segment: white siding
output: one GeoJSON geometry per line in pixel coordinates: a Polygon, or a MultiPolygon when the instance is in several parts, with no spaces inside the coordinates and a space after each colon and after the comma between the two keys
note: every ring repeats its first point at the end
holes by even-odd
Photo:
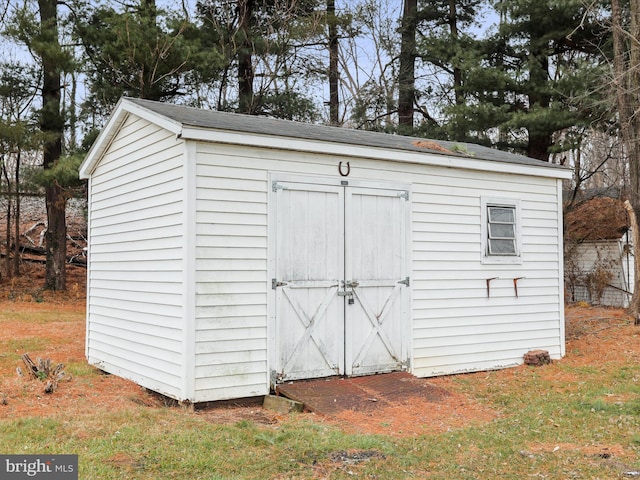
{"type": "Polygon", "coordinates": [[[589,241],[573,246],[567,254],[567,273],[573,273],[572,279],[567,281],[569,300],[577,302],[583,301],[598,305],[621,307],[628,307],[630,299],[630,293],[633,289],[633,257],[627,253],[623,241],[612,240],[608,241],[589,241]],[[595,274],[600,269],[608,273],[609,277],[608,285],[599,293],[596,286],[588,286],[587,276],[595,274]]]}
{"type": "Polygon", "coordinates": [[[322,156],[254,148],[198,143],[198,161],[196,213],[196,360],[195,401],[216,400],[267,394],[270,386],[269,373],[268,307],[271,290],[269,270],[268,231],[268,219],[269,173],[273,171],[326,174],[330,171],[335,175],[334,166],[326,164],[327,158],[322,156]]]}
{"type": "Polygon", "coordinates": [[[228,157],[212,159],[208,156],[199,156],[196,195],[196,300],[195,379],[195,401],[203,401],[261,395],[268,393],[267,363],[267,324],[266,320],[267,292],[267,172],[233,167],[228,157]],[[222,161],[223,165],[208,164],[222,161]]]}
{"type": "MultiPolygon", "coordinates": [[[[365,180],[411,183],[412,297],[412,373],[423,376],[497,368],[522,363],[524,353],[532,349],[547,349],[554,359],[562,355],[563,334],[560,237],[561,224],[558,215],[558,179],[540,178],[350,158],[351,174],[347,181],[365,180]],[[521,208],[522,253],[520,263],[505,265],[483,264],[481,260],[481,200],[483,196],[510,198],[518,201],[521,208]],[[490,299],[486,293],[486,278],[499,277],[491,282],[490,299]],[[512,280],[519,277],[518,294],[516,298],[512,280]]],[[[337,178],[337,166],[342,157],[201,143],[198,147],[197,234],[196,400],[211,400],[266,393],[269,375],[269,305],[273,300],[269,282],[268,217],[269,172],[315,175],[337,178]]]]}
{"type": "Polygon", "coordinates": [[[92,174],[90,184],[90,262],[88,292],[87,354],[89,362],[105,370],[131,379],[146,387],[174,397],[181,397],[182,386],[183,290],[183,192],[182,143],[167,131],[131,115],[123,125],[92,174]]]}
{"type": "Polygon", "coordinates": [[[414,261],[413,302],[413,373],[419,377],[498,368],[522,363],[524,352],[538,348],[548,350],[554,359],[562,355],[562,321],[559,277],[559,232],[557,184],[555,180],[477,172],[433,169],[428,175],[414,176],[413,205],[413,239],[414,261]],[[483,196],[511,199],[520,203],[522,246],[520,262],[513,264],[485,264],[481,263],[482,251],[481,200],[483,196]],[[524,277],[517,281],[518,298],[515,293],[514,279],[524,277]],[[486,292],[488,278],[490,282],[489,297],[486,292]]]}

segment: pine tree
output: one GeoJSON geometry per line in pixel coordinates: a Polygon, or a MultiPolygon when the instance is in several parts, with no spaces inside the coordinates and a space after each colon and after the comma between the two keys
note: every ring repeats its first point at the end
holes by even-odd
{"type": "Polygon", "coordinates": [[[214,108],[221,110],[233,110],[244,113],[307,121],[314,121],[318,116],[313,100],[308,93],[308,81],[312,78],[326,77],[327,68],[316,53],[324,50],[326,43],[326,0],[271,0],[260,2],[253,0],[241,0],[225,3],[215,0],[209,0],[197,3],[197,16],[200,22],[200,44],[202,49],[211,49],[221,53],[223,62],[220,68],[214,69],[202,64],[202,80],[217,84],[218,93],[214,108]]]}
{"type": "Polygon", "coordinates": [[[599,25],[593,23],[580,0],[501,0],[496,2],[501,18],[498,32],[483,42],[477,56],[478,62],[468,70],[463,88],[465,102],[451,109],[452,116],[457,124],[463,124],[469,134],[504,149],[513,150],[547,162],[551,153],[564,149],[559,132],[590,125],[597,113],[592,107],[581,102],[585,95],[600,77],[602,57],[597,46],[602,41],[603,31],[599,25]]]}
{"type": "MultiPolygon", "coordinates": [[[[423,3],[418,14],[418,26],[420,40],[417,45],[418,57],[429,73],[437,78],[438,82],[429,86],[429,90],[422,94],[425,112],[429,103],[439,113],[451,107],[462,107],[466,101],[464,90],[467,70],[478,61],[478,42],[471,33],[471,29],[476,23],[480,0],[433,0],[423,3]]],[[[437,123],[427,117],[422,127],[423,134],[434,137],[442,137],[460,141],[467,140],[467,131],[463,122],[454,116],[437,123]]]]}
{"type": "Polygon", "coordinates": [[[137,3],[126,5],[123,11],[117,11],[112,6],[85,7],[85,14],[76,18],[74,33],[82,45],[86,59],[86,73],[89,79],[89,92],[86,107],[94,114],[108,114],[121,96],[127,96],[162,101],[168,101],[185,94],[186,75],[193,70],[195,63],[200,59],[184,36],[187,26],[186,20],[170,15],[158,8],[153,0],[141,0],[137,3]]]}
{"type": "MultiPolygon", "coordinates": [[[[62,80],[64,75],[75,71],[77,66],[68,49],[61,44],[60,39],[69,22],[66,17],[61,17],[58,11],[60,3],[55,0],[38,0],[37,4],[25,2],[22,9],[16,11],[5,32],[7,35],[26,46],[33,57],[39,71],[39,75],[29,91],[33,96],[39,90],[41,98],[41,108],[36,113],[38,132],[33,138],[39,141],[43,168],[39,178],[48,180],[39,183],[44,188],[47,217],[47,228],[45,236],[46,264],[45,287],[54,290],[64,290],[66,286],[66,253],[67,243],[66,204],[71,195],[65,180],[55,174],[67,168],[69,157],[65,156],[64,136],[66,129],[66,122],[61,93],[64,87],[62,80]]],[[[73,175],[77,183],[77,160],[73,175]]]]}
{"type": "Polygon", "coordinates": [[[416,43],[416,31],[418,19],[417,0],[404,0],[404,5],[400,31],[401,35],[398,77],[398,127],[405,131],[412,129],[414,125],[415,77],[416,43]]]}

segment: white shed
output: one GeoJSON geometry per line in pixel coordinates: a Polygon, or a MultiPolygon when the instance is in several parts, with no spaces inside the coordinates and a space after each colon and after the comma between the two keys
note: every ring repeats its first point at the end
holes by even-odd
{"type": "Polygon", "coordinates": [[[502,368],[521,364],[526,351],[544,348],[556,360],[564,355],[562,212],[562,180],[571,176],[565,168],[471,144],[457,144],[196,109],[136,99],[122,99],[80,168],[81,177],[89,180],[89,246],[86,355],[91,364],[175,399],[198,402],[266,395],[278,382],[338,375],[363,375],[404,369],[419,377],[502,368]]]}
{"type": "Polygon", "coordinates": [[[571,208],[565,215],[565,283],[570,301],[577,302],[583,301],[598,305],[628,308],[634,288],[634,260],[630,222],[622,201],[618,199],[607,197],[595,197],[571,208]]]}

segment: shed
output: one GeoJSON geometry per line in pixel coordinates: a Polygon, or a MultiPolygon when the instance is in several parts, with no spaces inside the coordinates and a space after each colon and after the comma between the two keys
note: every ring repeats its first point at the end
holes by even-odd
{"type": "Polygon", "coordinates": [[[630,302],[634,285],[634,261],[630,223],[622,201],[616,198],[606,197],[596,197],[581,203],[566,213],[565,222],[565,281],[570,301],[577,302],[582,301],[598,305],[627,308],[630,302]]]}
{"type": "Polygon", "coordinates": [[[423,377],[502,368],[521,364],[526,351],[544,348],[556,360],[564,355],[562,180],[571,178],[569,169],[475,145],[442,142],[197,109],[136,99],[122,99],[82,164],[80,174],[89,184],[88,213],[89,241],[86,354],[90,364],[178,400],[201,402],[265,395],[279,382],[339,375],[354,376],[401,370],[423,377]]]}

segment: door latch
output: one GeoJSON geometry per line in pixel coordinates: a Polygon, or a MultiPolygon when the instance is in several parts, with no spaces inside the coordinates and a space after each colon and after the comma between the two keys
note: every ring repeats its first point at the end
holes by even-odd
{"type": "Polygon", "coordinates": [[[347,303],[352,306],[355,302],[355,294],[354,289],[360,284],[356,281],[342,281],[343,286],[344,290],[338,291],[338,295],[343,297],[347,297],[347,303]]]}
{"type": "Polygon", "coordinates": [[[347,297],[347,301],[349,305],[353,305],[354,303],[354,292],[352,291],[345,290],[341,290],[337,292],[337,295],[343,297],[347,297]]]}
{"type": "Polygon", "coordinates": [[[354,289],[358,287],[359,285],[358,281],[353,280],[348,282],[344,282],[345,292],[345,294],[348,298],[347,302],[350,306],[355,304],[355,293],[354,289]],[[348,288],[352,289],[349,291],[345,290],[348,288]]]}

